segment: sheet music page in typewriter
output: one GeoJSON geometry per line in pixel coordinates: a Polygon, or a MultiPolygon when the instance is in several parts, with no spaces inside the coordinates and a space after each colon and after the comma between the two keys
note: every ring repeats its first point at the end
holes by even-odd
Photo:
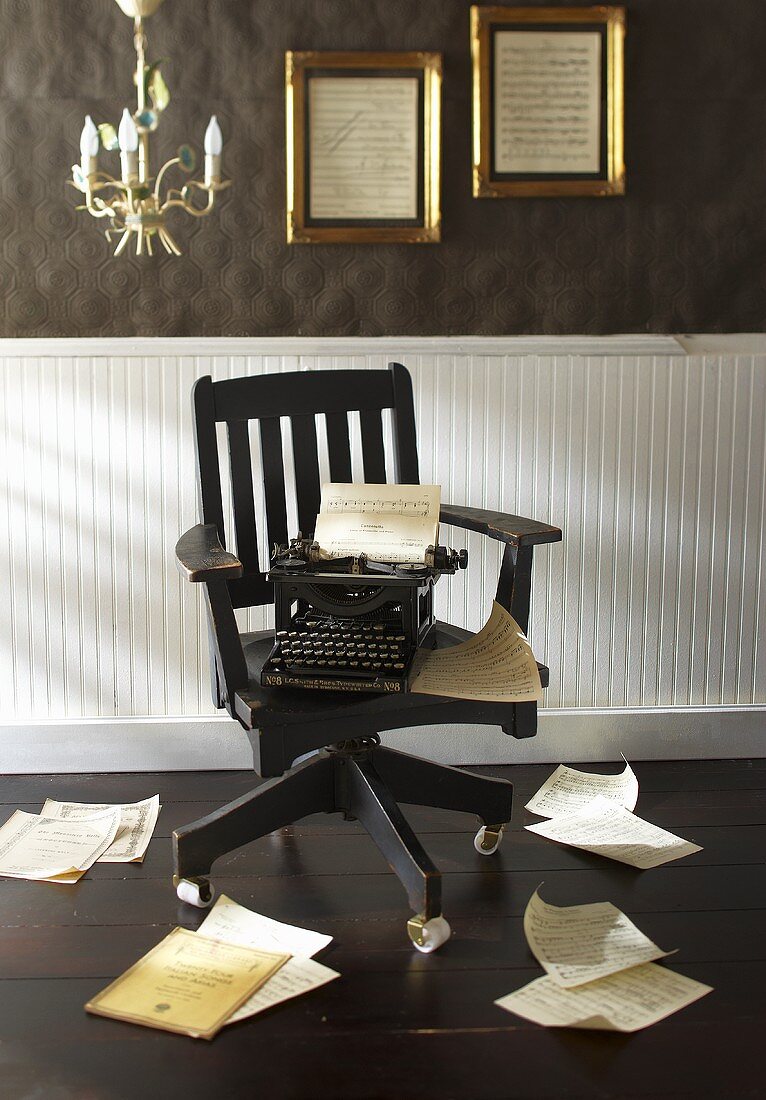
{"type": "Polygon", "coordinates": [[[321,505],[314,536],[322,550],[331,558],[365,554],[371,559],[389,562],[424,562],[426,547],[437,544],[440,503],[440,487],[436,485],[404,485],[325,483],[322,487],[321,505]]]}

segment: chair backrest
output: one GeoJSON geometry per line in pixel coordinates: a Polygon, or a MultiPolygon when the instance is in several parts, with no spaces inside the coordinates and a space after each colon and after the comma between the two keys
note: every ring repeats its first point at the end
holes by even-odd
{"type": "Polygon", "coordinates": [[[358,413],[364,480],[373,483],[386,483],[386,450],[382,411],[390,408],[393,446],[390,465],[396,483],[417,484],[419,479],[412,387],[409,373],[403,365],[392,362],[387,370],[324,370],[280,373],[214,381],[208,376],[196,381],[193,401],[201,522],[216,524],[222,545],[227,546],[224,516],[229,512],[224,499],[217,425],[225,424],[235,552],[244,566],[244,577],[228,583],[234,608],[271,603],[274,595],[259,564],[259,546],[286,542],[298,532],[288,530],[288,486],[283,458],[283,419],[289,417],[298,526],[304,535],[312,534],[320,502],[320,465],[316,417],[325,417],[329,477],[333,482],[353,481],[349,413],[358,413]],[[257,467],[263,480],[266,532],[258,532],[256,494],[261,492],[257,467]],[[260,438],[259,454],[253,455],[250,439],[260,438]],[[251,433],[251,421],[258,421],[258,433],[251,433]]]}

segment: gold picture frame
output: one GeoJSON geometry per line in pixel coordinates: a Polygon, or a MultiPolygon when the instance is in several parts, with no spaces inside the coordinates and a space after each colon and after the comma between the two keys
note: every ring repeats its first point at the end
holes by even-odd
{"type": "Polygon", "coordinates": [[[287,236],[288,243],[431,243],[440,241],[440,146],[441,54],[428,52],[361,52],[287,51],[286,60],[287,236]]]}
{"type": "Polygon", "coordinates": [[[612,6],[541,8],[472,6],[471,27],[473,87],[473,197],[486,198],[554,196],[614,196],[626,193],[623,145],[625,8],[612,6]]]}

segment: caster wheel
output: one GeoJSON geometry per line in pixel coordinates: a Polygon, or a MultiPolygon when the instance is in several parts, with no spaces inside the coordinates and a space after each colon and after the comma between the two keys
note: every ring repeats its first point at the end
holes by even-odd
{"type": "Polygon", "coordinates": [[[498,849],[502,841],[504,829],[503,825],[497,826],[482,826],[477,833],[474,839],[474,847],[478,853],[485,856],[489,856],[495,853],[498,849]]]}
{"type": "Polygon", "coordinates": [[[444,917],[440,915],[423,922],[422,917],[418,916],[410,919],[407,926],[409,937],[416,949],[422,953],[431,953],[447,942],[451,935],[451,930],[450,926],[444,917]]]}
{"type": "Polygon", "coordinates": [[[207,879],[199,879],[181,879],[178,883],[176,889],[177,895],[180,900],[195,907],[204,909],[210,907],[214,899],[215,890],[207,879]]]}

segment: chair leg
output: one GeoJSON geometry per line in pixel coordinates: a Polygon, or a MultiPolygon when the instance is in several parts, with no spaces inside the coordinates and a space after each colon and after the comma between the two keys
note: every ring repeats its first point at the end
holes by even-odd
{"type": "Polygon", "coordinates": [[[513,722],[511,726],[502,726],[503,732],[517,739],[521,739],[535,736],[537,731],[537,725],[538,707],[536,702],[523,702],[514,704],[513,711],[513,722]]]}
{"type": "Polygon", "coordinates": [[[203,818],[174,831],[173,838],[175,882],[208,875],[213,862],[222,855],[311,813],[335,811],[334,764],[330,756],[324,755],[308,760],[283,777],[269,781],[253,791],[231,802],[203,818]]]}
{"type": "Polygon", "coordinates": [[[373,757],[376,769],[396,801],[476,814],[485,825],[500,825],[510,821],[513,801],[513,785],[506,780],[488,777],[422,759],[384,747],[375,749],[373,757]]]}
{"type": "MultiPolygon", "coordinates": [[[[441,914],[441,876],[423,848],[372,763],[367,759],[351,757],[343,767],[345,772],[345,785],[349,811],[360,821],[405,887],[412,909],[426,921],[441,914]]],[[[342,776],[338,778],[342,790],[342,776]]]]}

